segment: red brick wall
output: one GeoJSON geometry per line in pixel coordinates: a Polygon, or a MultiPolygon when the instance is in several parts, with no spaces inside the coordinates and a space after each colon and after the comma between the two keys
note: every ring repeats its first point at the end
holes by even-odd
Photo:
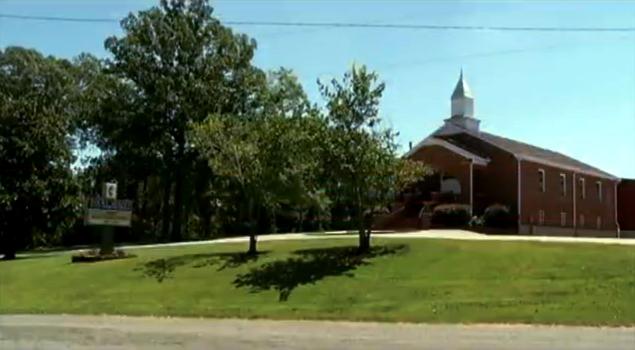
{"type": "Polygon", "coordinates": [[[573,205],[572,172],[526,161],[521,161],[521,197],[522,201],[521,206],[522,213],[521,218],[521,223],[539,225],[539,211],[544,210],[544,226],[561,226],[561,212],[566,212],[566,227],[573,227],[573,205]],[[560,173],[566,174],[566,197],[561,196],[560,173]],[[540,176],[539,169],[545,170],[545,192],[542,192],[540,185],[540,176]]]}
{"type": "Polygon", "coordinates": [[[442,172],[446,175],[454,177],[458,180],[461,186],[461,194],[458,199],[460,203],[469,204],[470,202],[470,160],[463,157],[440,146],[433,145],[422,148],[410,157],[412,159],[422,161],[438,171],[442,172]]]}
{"type": "Polygon", "coordinates": [[[635,230],[635,179],[623,179],[618,186],[618,221],[622,230],[635,230]]]}
{"type": "Polygon", "coordinates": [[[572,171],[527,161],[521,161],[521,196],[522,200],[521,207],[522,212],[521,223],[539,225],[539,210],[544,210],[544,226],[561,227],[561,213],[566,213],[566,222],[565,227],[573,228],[574,220],[573,187],[575,184],[576,208],[576,226],[580,229],[598,229],[597,218],[601,218],[600,230],[615,230],[615,205],[614,188],[615,182],[607,179],[576,173],[574,182],[574,176],[572,171]],[[545,192],[541,191],[539,169],[543,169],[545,173],[545,192]],[[560,179],[560,174],[566,174],[566,195],[562,196],[562,189],[560,179]],[[585,178],[586,197],[582,198],[581,191],[580,178],[585,178]],[[602,181],[602,198],[600,201],[596,186],[596,181],[602,181]],[[581,215],[584,215],[584,223],[581,222],[581,215]]]}
{"type": "Polygon", "coordinates": [[[474,165],[474,214],[481,215],[488,206],[494,204],[502,204],[508,206],[513,214],[517,213],[517,163],[516,158],[512,154],[469,134],[461,134],[449,136],[449,138],[458,141],[459,144],[466,145],[468,149],[485,158],[489,159],[489,163],[485,166],[474,165]]]}
{"type": "Polygon", "coordinates": [[[615,188],[616,182],[606,179],[580,174],[576,174],[576,203],[578,216],[577,227],[583,229],[597,229],[596,220],[598,216],[601,218],[601,230],[616,230],[615,188]],[[585,178],[586,194],[586,199],[581,199],[579,178],[585,178]],[[598,193],[596,185],[597,180],[602,183],[601,189],[602,191],[601,200],[598,193]],[[585,216],[585,223],[581,226],[580,217],[581,214],[585,216]]]}
{"type": "Polygon", "coordinates": [[[508,153],[488,145],[482,145],[488,155],[489,162],[485,167],[474,166],[475,176],[474,211],[476,215],[481,215],[487,207],[493,204],[500,204],[508,206],[513,214],[517,213],[517,165],[515,157],[508,153]]]}

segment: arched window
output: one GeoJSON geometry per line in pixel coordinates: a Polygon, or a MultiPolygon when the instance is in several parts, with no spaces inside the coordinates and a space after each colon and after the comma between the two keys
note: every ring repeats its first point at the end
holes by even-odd
{"type": "Polygon", "coordinates": [[[456,195],[461,194],[461,186],[459,181],[455,178],[445,178],[441,183],[441,192],[444,193],[450,192],[451,193],[458,194],[456,195]]]}

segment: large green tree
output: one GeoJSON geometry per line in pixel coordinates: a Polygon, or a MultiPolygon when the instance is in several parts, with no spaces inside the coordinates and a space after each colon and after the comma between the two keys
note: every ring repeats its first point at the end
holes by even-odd
{"type": "MultiPolygon", "coordinates": [[[[157,151],[164,143],[158,129],[153,126],[147,112],[147,101],[139,92],[134,83],[110,72],[104,62],[90,55],[83,54],[74,60],[75,70],[82,89],[76,105],[77,114],[81,116],[78,123],[79,129],[78,136],[82,148],[79,154],[83,154],[88,161],[83,163],[82,173],[91,177],[92,182],[98,188],[103,181],[115,179],[119,182],[120,196],[134,200],[135,212],[132,229],[134,235],[150,235],[145,238],[157,238],[161,218],[160,213],[162,197],[170,199],[172,194],[168,191],[163,197],[161,192],[162,158],[157,151]]],[[[86,188],[89,193],[96,188],[86,188]]]]}
{"type": "Polygon", "coordinates": [[[179,240],[182,236],[185,185],[189,182],[188,177],[196,167],[196,150],[192,149],[188,131],[192,124],[203,120],[210,113],[244,116],[256,106],[257,100],[256,96],[265,79],[265,74],[251,66],[256,43],[245,35],[233,33],[229,28],[225,27],[212,15],[213,10],[206,0],[162,0],[160,6],[128,16],[121,23],[124,33],[123,37],[109,37],[104,44],[114,57],[107,64],[108,70],[135,92],[142,112],[134,116],[138,125],[143,125],[144,145],[137,145],[147,152],[156,154],[160,164],[159,169],[164,189],[163,202],[163,234],[168,235],[169,222],[172,223],[171,240],[179,240]],[[174,210],[170,219],[170,207],[174,210]]]}
{"type": "Polygon", "coordinates": [[[32,243],[34,236],[53,234],[75,217],[73,212],[79,208],[75,195],[77,190],[71,170],[73,124],[73,104],[78,95],[78,86],[74,77],[74,71],[70,62],[44,56],[33,50],[16,47],[9,47],[0,52],[0,246],[5,259],[14,259],[16,250],[32,243]]]}
{"type": "Polygon", "coordinates": [[[328,85],[320,83],[320,90],[327,103],[326,107],[330,136],[325,144],[330,173],[332,177],[330,189],[333,196],[341,195],[352,209],[359,236],[359,252],[366,252],[370,247],[371,230],[374,214],[392,200],[395,192],[416,181],[428,171],[421,163],[414,163],[397,157],[396,135],[391,129],[383,127],[379,111],[379,105],[385,87],[384,83],[380,83],[376,74],[367,70],[365,66],[358,67],[354,66],[351,70],[346,72],[342,80],[333,79],[328,85]]]}
{"type": "Polygon", "coordinates": [[[322,206],[319,184],[314,178],[321,163],[317,157],[321,140],[319,136],[324,127],[324,121],[315,115],[288,117],[281,115],[272,115],[253,119],[243,119],[224,116],[212,116],[195,128],[195,144],[216,174],[226,179],[239,189],[239,198],[245,199],[241,217],[247,223],[250,239],[248,253],[256,254],[257,219],[261,216],[257,211],[261,208],[272,212],[282,204],[305,207],[317,202],[322,206]]]}

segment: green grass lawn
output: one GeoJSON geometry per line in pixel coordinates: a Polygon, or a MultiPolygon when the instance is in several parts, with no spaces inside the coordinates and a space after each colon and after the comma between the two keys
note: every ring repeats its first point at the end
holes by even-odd
{"type": "Polygon", "coordinates": [[[261,242],[259,246],[264,253],[251,260],[242,255],[245,245],[227,244],[132,250],[138,257],[96,263],[70,264],[70,254],[26,258],[0,263],[0,313],[49,313],[106,314],[330,319],[425,322],[507,322],[603,325],[635,325],[635,248],[626,246],[516,242],[483,242],[471,241],[377,238],[371,255],[360,257],[350,254],[357,241],[345,239],[261,242]]]}

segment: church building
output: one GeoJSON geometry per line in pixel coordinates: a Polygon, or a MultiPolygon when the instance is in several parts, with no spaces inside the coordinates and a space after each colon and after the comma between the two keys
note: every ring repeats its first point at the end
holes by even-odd
{"type": "Polygon", "coordinates": [[[615,237],[618,229],[617,220],[617,186],[620,179],[602,170],[557,152],[489,133],[480,129],[480,122],[475,113],[475,99],[462,73],[451,97],[451,116],[445,120],[443,125],[409,150],[404,157],[422,161],[431,166],[441,177],[438,192],[453,192],[456,202],[468,205],[472,215],[480,216],[489,205],[498,204],[506,206],[517,219],[516,229],[519,234],[600,236],[615,237]]]}

